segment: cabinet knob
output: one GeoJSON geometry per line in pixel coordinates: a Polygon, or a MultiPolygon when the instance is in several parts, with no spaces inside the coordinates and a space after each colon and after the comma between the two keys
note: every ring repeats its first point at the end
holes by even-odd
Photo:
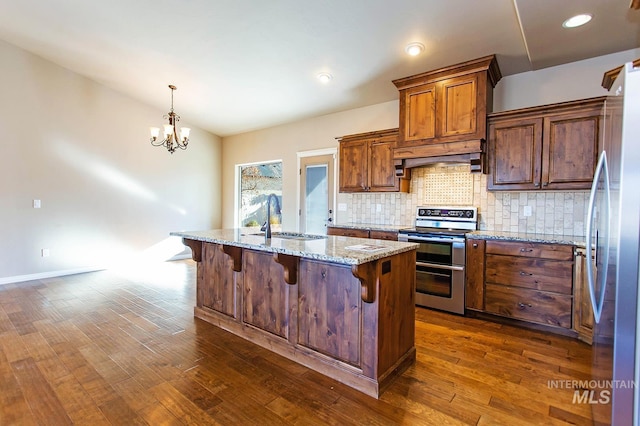
{"type": "Polygon", "coordinates": [[[534,187],[538,187],[541,185],[537,182],[535,182],[534,185],[534,187]]]}
{"type": "Polygon", "coordinates": [[[545,184],[544,182],[542,186],[544,187],[548,186],[548,182],[545,182],[545,184]]]}
{"type": "Polygon", "coordinates": [[[473,243],[472,246],[473,248],[477,248],[478,246],[478,244],[477,243],[473,243]]]}

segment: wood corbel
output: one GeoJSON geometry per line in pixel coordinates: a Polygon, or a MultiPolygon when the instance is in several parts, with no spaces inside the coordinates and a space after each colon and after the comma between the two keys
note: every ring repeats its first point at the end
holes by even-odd
{"type": "Polygon", "coordinates": [[[242,248],[237,246],[225,245],[221,245],[221,250],[226,254],[232,258],[233,262],[233,270],[236,272],[241,272],[242,268],[242,248]]]}
{"type": "Polygon", "coordinates": [[[298,268],[299,261],[299,257],[280,253],[274,253],[273,257],[275,261],[283,266],[284,270],[284,278],[286,283],[292,285],[297,283],[298,268]]]}
{"type": "Polygon", "coordinates": [[[353,275],[360,280],[361,286],[361,299],[367,303],[372,303],[375,299],[375,291],[378,278],[376,271],[377,271],[377,262],[371,262],[358,265],[353,265],[351,269],[353,275]]]}
{"type": "Polygon", "coordinates": [[[183,238],[182,241],[185,246],[189,247],[192,251],[192,259],[197,262],[201,262],[202,258],[202,241],[193,240],[191,239],[183,238]]]}

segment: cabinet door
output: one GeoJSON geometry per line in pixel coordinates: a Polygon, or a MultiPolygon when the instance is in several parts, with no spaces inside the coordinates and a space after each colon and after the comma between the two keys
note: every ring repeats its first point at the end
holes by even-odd
{"type": "Polygon", "coordinates": [[[369,238],[373,239],[386,240],[397,241],[398,239],[398,233],[393,231],[389,231],[371,230],[370,233],[369,238]]]}
{"type": "Polygon", "coordinates": [[[586,253],[586,249],[578,248],[576,252],[574,279],[574,304],[573,308],[574,322],[574,328],[577,333],[579,339],[590,344],[592,343],[594,318],[590,300],[586,271],[587,264],[586,253]]]}
{"type": "Polygon", "coordinates": [[[369,150],[370,154],[369,171],[368,169],[369,182],[368,186],[370,191],[397,191],[399,188],[399,180],[396,176],[393,158],[393,150],[396,145],[396,141],[394,137],[393,139],[381,139],[371,141],[369,150]]]}
{"type": "Polygon", "coordinates": [[[360,295],[360,281],[353,276],[350,268],[346,267],[342,268],[334,265],[302,259],[299,265],[298,325],[299,329],[297,338],[299,344],[353,365],[359,367],[361,363],[361,323],[362,301],[360,295]]]}
{"type": "Polygon", "coordinates": [[[484,282],[485,260],[485,240],[477,240],[473,239],[466,242],[466,282],[465,303],[466,309],[480,310],[484,310],[484,282]]]}
{"type": "Polygon", "coordinates": [[[437,103],[437,120],[436,124],[437,136],[443,138],[474,134],[477,129],[477,74],[467,76],[452,78],[438,83],[439,89],[441,93],[437,103]]]}
{"type": "Polygon", "coordinates": [[[497,120],[489,124],[489,145],[490,167],[488,185],[488,190],[523,190],[536,189],[540,188],[543,125],[541,117],[531,119],[497,120]]]}
{"type": "Polygon", "coordinates": [[[327,227],[327,235],[363,238],[369,238],[369,230],[363,229],[342,228],[338,227],[327,227]]]}
{"type": "Polygon", "coordinates": [[[286,283],[284,279],[282,266],[274,261],[272,253],[247,250],[243,250],[243,321],[255,327],[286,339],[289,339],[290,317],[295,308],[288,305],[292,299],[290,293],[292,286],[286,283]]]}
{"type": "Polygon", "coordinates": [[[235,318],[237,317],[236,306],[236,286],[235,275],[233,269],[233,260],[222,251],[222,246],[218,244],[208,243],[203,243],[202,263],[198,266],[203,269],[202,278],[198,280],[197,297],[197,305],[200,307],[205,307],[235,318]]]}
{"type": "Polygon", "coordinates": [[[597,161],[599,133],[601,120],[601,111],[596,109],[569,114],[562,114],[545,117],[544,124],[543,153],[544,151],[542,166],[542,187],[546,189],[590,189],[597,161]]]}
{"type": "MultiPolygon", "coordinates": [[[[368,160],[369,154],[368,152],[369,140],[354,140],[340,143],[340,151],[339,174],[340,181],[339,188],[340,192],[363,192],[368,190],[368,177],[367,173],[368,169],[368,160]]],[[[390,164],[393,165],[393,160],[390,164]]]]}
{"type": "Polygon", "coordinates": [[[426,139],[432,139],[436,137],[436,83],[430,83],[405,90],[403,99],[404,103],[404,108],[401,104],[401,115],[400,120],[404,122],[403,133],[401,139],[405,145],[414,145],[419,141],[426,139]]]}

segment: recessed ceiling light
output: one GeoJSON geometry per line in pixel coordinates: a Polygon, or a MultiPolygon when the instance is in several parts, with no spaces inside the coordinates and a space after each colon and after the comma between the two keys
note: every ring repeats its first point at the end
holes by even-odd
{"type": "Polygon", "coordinates": [[[322,72],[317,75],[318,80],[324,84],[327,84],[333,78],[331,74],[330,73],[322,72]]]}
{"type": "Polygon", "coordinates": [[[589,22],[593,17],[593,15],[589,14],[580,14],[575,16],[574,16],[564,21],[562,25],[565,28],[572,28],[581,26],[589,22]]]}
{"type": "Polygon", "coordinates": [[[421,43],[417,42],[413,42],[406,45],[405,50],[406,53],[412,56],[416,56],[423,52],[425,48],[425,46],[421,43]]]}

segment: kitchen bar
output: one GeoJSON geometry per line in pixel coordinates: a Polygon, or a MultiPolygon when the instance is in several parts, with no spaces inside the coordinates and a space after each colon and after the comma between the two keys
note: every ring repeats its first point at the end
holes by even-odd
{"type": "Polygon", "coordinates": [[[171,233],[183,238],[184,244],[190,247],[197,265],[197,304],[194,310],[195,316],[376,398],[380,395],[389,383],[415,361],[415,274],[416,244],[391,241],[369,241],[358,238],[310,235],[289,233],[274,233],[269,240],[254,229],[242,229],[171,233]]]}

